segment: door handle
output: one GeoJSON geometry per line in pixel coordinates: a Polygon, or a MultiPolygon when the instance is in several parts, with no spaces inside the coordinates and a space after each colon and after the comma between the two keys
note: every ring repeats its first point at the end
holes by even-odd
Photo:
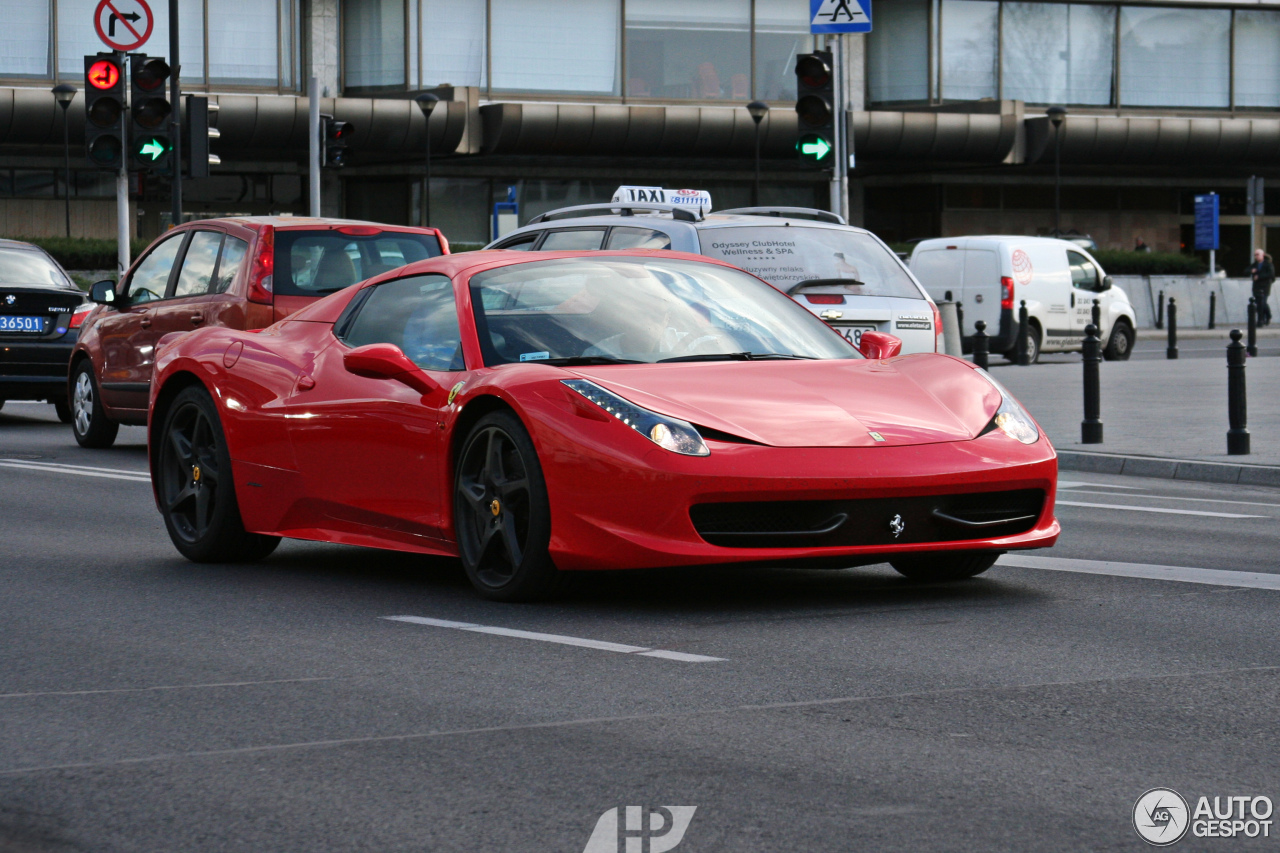
{"type": "Polygon", "coordinates": [[[1073,292],[1070,296],[1070,303],[1071,307],[1075,308],[1075,296],[1073,292]]]}
{"type": "Polygon", "coordinates": [[[300,390],[309,390],[315,387],[315,380],[309,375],[304,373],[300,375],[297,381],[297,388],[300,390]]]}
{"type": "Polygon", "coordinates": [[[145,316],[140,320],[140,325],[144,328],[150,328],[152,324],[151,318],[145,316]]]}
{"type": "Polygon", "coordinates": [[[204,321],[204,314],[201,312],[195,312],[191,317],[191,321],[193,325],[198,325],[204,321]]]}

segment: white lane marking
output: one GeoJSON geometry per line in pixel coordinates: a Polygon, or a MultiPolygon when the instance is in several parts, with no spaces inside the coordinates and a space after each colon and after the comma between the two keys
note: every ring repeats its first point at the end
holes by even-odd
{"type": "Polygon", "coordinates": [[[415,616],[387,616],[383,619],[486,634],[532,640],[607,651],[690,662],[716,662],[726,660],[721,658],[655,649],[650,648],[568,636],[527,631],[415,616]]]}
{"type": "Polygon", "coordinates": [[[0,459],[0,461],[32,466],[60,469],[85,470],[148,477],[148,472],[130,469],[121,469],[63,463],[50,462],[30,459],[0,459]]]}
{"type": "Polygon", "coordinates": [[[1025,568],[1159,580],[1259,589],[1280,590],[1280,574],[1219,570],[1161,565],[1044,557],[1016,554],[1005,554],[998,559],[997,565],[1025,568]]]}
{"type": "MultiPolygon", "coordinates": [[[[1146,499],[1176,501],[1198,502],[1222,504],[1267,507],[1271,508],[1280,507],[1280,504],[1204,498],[1181,497],[1153,494],[1125,496],[1132,499],[1146,499]]],[[[1081,490],[1072,492],[1073,495],[1085,494],[1104,495],[1111,494],[1104,492],[1094,492],[1081,490]]]]}
{"type": "Polygon", "coordinates": [[[0,467],[4,467],[53,473],[116,479],[135,482],[150,482],[150,476],[134,472],[126,473],[112,473],[105,471],[67,466],[56,467],[44,465],[36,465],[14,460],[0,460],[0,467]]]}
{"type": "Polygon", "coordinates": [[[1100,488],[1105,488],[1127,490],[1135,490],[1142,491],[1142,487],[1109,484],[1067,480],[1059,480],[1057,485],[1061,489],[1067,489],[1085,486],[1100,488]]]}
{"type": "Polygon", "coordinates": [[[1251,515],[1193,510],[1185,510],[1125,505],[1117,505],[1057,500],[1055,505],[1094,508],[1099,508],[1156,513],[1240,519],[1259,518],[1268,518],[1271,516],[1251,515]]]}

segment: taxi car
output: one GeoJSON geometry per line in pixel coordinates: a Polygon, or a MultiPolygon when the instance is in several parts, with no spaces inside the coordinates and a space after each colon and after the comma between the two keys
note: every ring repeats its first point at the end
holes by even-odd
{"type": "Polygon", "coordinates": [[[82,447],[101,448],[113,445],[121,424],[145,425],[155,350],[164,336],[210,326],[251,330],[266,327],[323,296],[406,263],[448,253],[448,243],[438,229],[385,225],[361,221],[280,216],[248,216],[192,221],[168,231],[148,247],[118,282],[102,281],[91,286],[91,299],[100,305],[85,320],[65,377],[75,438],[82,447]]]}
{"type": "Polygon", "coordinates": [[[624,186],[617,189],[612,202],[563,208],[537,215],[528,224],[489,244],[486,248],[533,251],[663,249],[695,253],[733,264],[773,284],[837,330],[857,347],[864,331],[887,332],[901,338],[904,353],[940,351],[941,319],[932,298],[893,251],[868,230],[847,225],[840,216],[825,211],[794,207],[754,207],[711,212],[711,197],[706,191],[624,186]]]}
{"type": "Polygon", "coordinates": [[[518,600],[550,595],[564,572],[756,562],[844,567],[887,561],[908,578],[945,582],[980,574],[1004,551],[1052,546],[1061,531],[1053,513],[1058,462],[1049,439],[1002,385],[968,362],[938,353],[899,355],[900,340],[881,332],[864,332],[860,349],[773,287],[730,264],[687,253],[628,250],[619,252],[475,252],[423,260],[326,297],[256,334],[228,328],[202,328],[160,347],[150,401],[149,452],[155,500],[176,550],[199,563],[262,559],[285,537],[459,557],[475,589],[488,598],[518,600]]]}
{"type": "Polygon", "coordinates": [[[92,306],[86,304],[84,295],[55,260],[41,248],[32,244],[13,240],[0,240],[0,408],[8,400],[46,400],[53,403],[60,421],[69,422],[72,416],[65,392],[66,370],[81,323],[92,306]]]}

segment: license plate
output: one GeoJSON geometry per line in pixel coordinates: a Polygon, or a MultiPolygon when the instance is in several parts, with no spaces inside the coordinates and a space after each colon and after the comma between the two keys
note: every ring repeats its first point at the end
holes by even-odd
{"type": "Polygon", "coordinates": [[[38,316],[28,316],[0,315],[0,333],[16,333],[43,334],[46,330],[47,318],[38,316]]]}
{"type": "Polygon", "coordinates": [[[863,332],[870,331],[875,331],[878,329],[873,325],[860,326],[842,325],[835,325],[834,328],[839,332],[852,344],[856,347],[860,346],[860,340],[863,332]]]}

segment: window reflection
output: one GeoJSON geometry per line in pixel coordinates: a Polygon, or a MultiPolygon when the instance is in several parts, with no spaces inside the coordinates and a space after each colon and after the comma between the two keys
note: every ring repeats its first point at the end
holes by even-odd
{"type": "Polygon", "coordinates": [[[627,94],[632,97],[708,100],[750,100],[751,14],[750,0],[629,0],[626,6],[627,94]]]}

